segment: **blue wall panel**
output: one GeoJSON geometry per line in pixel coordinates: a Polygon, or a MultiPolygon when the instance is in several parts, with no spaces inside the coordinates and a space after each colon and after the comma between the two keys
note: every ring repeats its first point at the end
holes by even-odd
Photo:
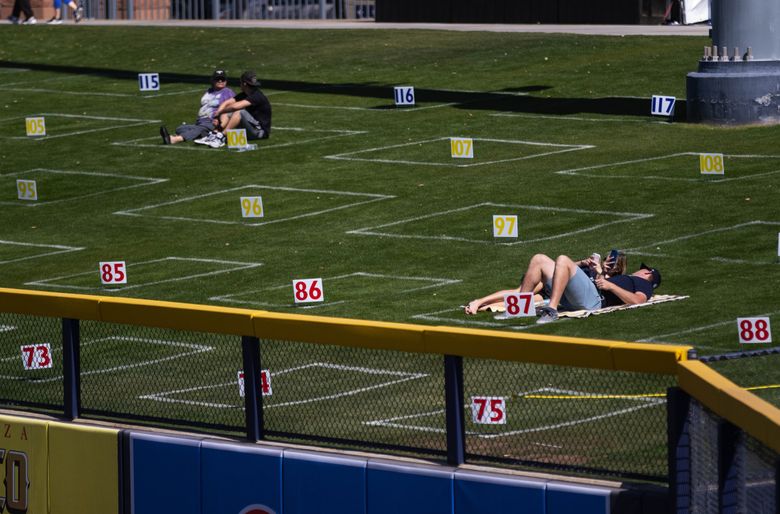
{"type": "Polygon", "coordinates": [[[575,512],[578,514],[609,514],[610,510],[610,491],[607,489],[595,487],[548,483],[546,499],[547,503],[547,514],[569,514],[575,512]]]}
{"type": "Polygon", "coordinates": [[[309,452],[286,450],[284,454],[283,471],[283,494],[284,514],[365,514],[366,496],[366,459],[334,456],[309,452]]]}
{"type": "Polygon", "coordinates": [[[200,441],[186,438],[137,433],[130,433],[131,496],[132,514],[164,513],[169,514],[201,514],[200,463],[200,441]]]}
{"type": "Polygon", "coordinates": [[[202,505],[204,514],[232,513],[238,514],[251,505],[263,505],[267,511],[282,514],[282,450],[245,444],[214,442],[204,441],[201,448],[202,505]]]}
{"type": "MultiPolygon", "coordinates": [[[[497,513],[516,514],[546,514],[546,483],[541,480],[492,475],[492,474],[467,471],[457,471],[455,475],[455,514],[493,514],[497,513]]],[[[570,512],[579,514],[578,509],[570,512]]]]}
{"type": "Polygon", "coordinates": [[[446,468],[439,469],[400,463],[389,463],[370,461],[368,465],[367,478],[367,514],[453,514],[453,471],[446,468]]]}

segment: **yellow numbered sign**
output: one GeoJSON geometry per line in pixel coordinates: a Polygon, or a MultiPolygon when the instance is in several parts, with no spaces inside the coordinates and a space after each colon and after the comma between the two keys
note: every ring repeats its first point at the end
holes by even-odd
{"type": "Polygon", "coordinates": [[[473,140],[469,138],[450,138],[451,146],[451,156],[454,158],[473,158],[473,140]]]}
{"type": "Polygon", "coordinates": [[[36,181],[30,180],[17,179],[16,183],[17,187],[18,199],[23,200],[30,200],[34,201],[38,199],[36,181]]]}
{"type": "Polygon", "coordinates": [[[494,237],[518,238],[517,215],[493,215],[493,233],[494,237]]]}
{"type": "Polygon", "coordinates": [[[722,154],[700,154],[700,174],[707,174],[724,175],[725,171],[724,159],[722,154]]]}
{"type": "Polygon", "coordinates": [[[26,126],[26,135],[32,137],[40,137],[46,135],[45,121],[44,117],[31,117],[29,118],[25,118],[26,126]]]}
{"type": "Polygon", "coordinates": [[[247,142],[246,129],[231,129],[225,131],[227,142],[228,149],[239,149],[246,148],[248,143],[247,142]]]}
{"type": "Polygon", "coordinates": [[[264,211],[261,196],[255,196],[253,197],[242,197],[240,198],[242,210],[242,217],[247,218],[264,217],[264,211]]]}

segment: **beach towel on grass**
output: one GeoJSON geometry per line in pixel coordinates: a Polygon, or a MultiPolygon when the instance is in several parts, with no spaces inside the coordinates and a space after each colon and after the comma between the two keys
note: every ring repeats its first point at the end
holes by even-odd
{"type": "MultiPolygon", "coordinates": [[[[567,317],[572,318],[584,318],[593,315],[597,315],[609,313],[616,311],[643,307],[656,304],[686,299],[689,296],[677,295],[654,295],[651,299],[646,302],[640,304],[630,305],[625,304],[616,306],[606,307],[591,311],[587,310],[567,311],[559,311],[559,318],[567,317]]],[[[503,302],[497,302],[489,305],[485,310],[489,312],[502,313],[506,310],[503,302]]],[[[536,305],[541,306],[542,304],[536,305]]]]}

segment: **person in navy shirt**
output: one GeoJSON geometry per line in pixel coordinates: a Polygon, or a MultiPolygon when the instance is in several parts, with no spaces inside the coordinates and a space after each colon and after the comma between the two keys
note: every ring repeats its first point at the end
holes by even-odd
{"type": "Polygon", "coordinates": [[[559,256],[554,260],[544,254],[537,254],[532,257],[519,289],[499,291],[485,297],[474,300],[465,307],[466,314],[476,314],[483,306],[502,300],[506,292],[533,292],[538,283],[543,283],[550,292],[548,305],[539,308],[537,323],[547,323],[558,319],[558,306],[566,310],[592,310],[615,305],[644,303],[652,297],[654,289],[660,285],[661,276],[659,271],[642,263],[639,270],[630,275],[598,276],[593,282],[581,267],[569,257],[564,255],[559,256]]]}

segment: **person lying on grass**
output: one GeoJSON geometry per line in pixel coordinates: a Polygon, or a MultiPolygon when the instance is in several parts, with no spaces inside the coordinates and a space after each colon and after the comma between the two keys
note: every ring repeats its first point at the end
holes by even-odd
{"type": "Polygon", "coordinates": [[[563,255],[554,260],[544,254],[536,254],[531,259],[519,289],[501,290],[484,297],[471,301],[465,308],[465,314],[475,314],[489,305],[503,300],[505,294],[517,292],[533,292],[541,282],[549,292],[549,304],[538,309],[539,318],[536,323],[548,323],[558,319],[558,308],[569,310],[592,310],[615,305],[644,303],[652,297],[654,289],[660,285],[661,276],[659,271],[642,263],[640,269],[630,275],[620,274],[611,276],[599,275],[592,281],[579,264],[584,261],[573,261],[570,257],[563,255]]]}

